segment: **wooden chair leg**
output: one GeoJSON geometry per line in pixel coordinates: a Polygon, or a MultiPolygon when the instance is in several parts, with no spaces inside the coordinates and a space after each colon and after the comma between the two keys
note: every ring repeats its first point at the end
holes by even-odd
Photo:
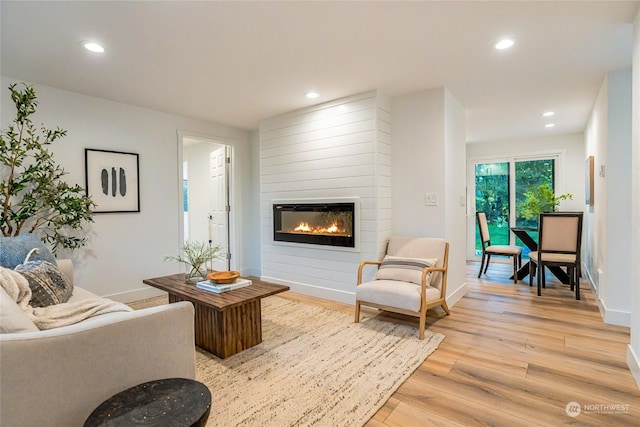
{"type": "Polygon", "coordinates": [[[484,274],[488,273],[487,272],[488,266],[490,262],[491,254],[487,254],[487,258],[485,267],[484,274]]]}
{"type": "Polygon", "coordinates": [[[514,284],[517,284],[518,279],[517,274],[518,276],[517,258],[518,257],[514,255],[513,258],[513,278],[514,284]]]}
{"type": "Polygon", "coordinates": [[[441,306],[447,315],[450,315],[450,308],[449,310],[448,306],[446,302],[443,302],[441,305],[441,306]]]}
{"type": "Polygon", "coordinates": [[[538,273],[537,282],[537,295],[541,297],[541,292],[542,278],[544,275],[544,267],[540,262],[537,266],[537,275],[538,273]]]}
{"type": "Polygon", "coordinates": [[[426,317],[426,312],[427,312],[426,308],[422,308],[421,310],[419,323],[419,339],[423,341],[425,333],[426,317]]]}
{"type": "Polygon", "coordinates": [[[575,271],[575,288],[576,300],[580,300],[580,281],[579,270],[576,266],[575,271]]]}
{"type": "Polygon", "coordinates": [[[353,323],[359,323],[360,315],[360,302],[356,300],[355,309],[355,322],[353,323]]]}
{"type": "Polygon", "coordinates": [[[536,264],[531,260],[530,259],[529,266],[529,284],[531,288],[533,281],[533,277],[535,274],[536,268],[534,265],[536,264]]]}
{"type": "Polygon", "coordinates": [[[478,274],[478,278],[480,278],[483,271],[485,260],[485,254],[483,250],[481,261],[481,264],[480,269],[478,274]]]}
{"type": "Polygon", "coordinates": [[[569,278],[570,290],[573,291],[574,291],[575,283],[574,275],[574,271],[573,267],[567,267],[567,270],[569,278]]]}

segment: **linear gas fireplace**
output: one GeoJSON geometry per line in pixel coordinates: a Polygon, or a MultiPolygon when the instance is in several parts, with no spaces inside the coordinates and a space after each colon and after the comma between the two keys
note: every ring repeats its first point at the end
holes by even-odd
{"type": "Polygon", "coordinates": [[[322,203],[306,202],[304,203],[273,203],[274,241],[300,243],[341,247],[355,248],[355,202],[340,203],[322,203]]]}

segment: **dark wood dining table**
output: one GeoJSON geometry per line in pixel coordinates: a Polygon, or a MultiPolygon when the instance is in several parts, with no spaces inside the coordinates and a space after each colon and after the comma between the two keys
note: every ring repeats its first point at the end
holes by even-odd
{"type": "MultiPolygon", "coordinates": [[[[537,243],[530,233],[537,231],[537,228],[531,227],[511,227],[510,230],[532,251],[537,251],[538,247],[537,243]]],[[[555,266],[547,266],[554,276],[564,284],[569,284],[569,276],[561,267],[555,266]]],[[[517,272],[517,280],[523,280],[529,273],[529,267],[530,261],[527,261],[517,272]]],[[[512,275],[510,279],[514,279],[512,275]]]]}

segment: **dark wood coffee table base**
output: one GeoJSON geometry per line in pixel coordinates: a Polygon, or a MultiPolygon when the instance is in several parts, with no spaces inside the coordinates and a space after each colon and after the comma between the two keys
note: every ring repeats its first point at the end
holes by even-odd
{"type": "Polygon", "coordinates": [[[225,358],[258,344],[262,342],[261,311],[261,300],[251,301],[223,311],[218,311],[188,299],[184,299],[177,295],[169,294],[169,302],[190,301],[195,305],[195,342],[197,346],[221,358],[225,358]]]}
{"type": "Polygon", "coordinates": [[[192,283],[187,283],[184,274],[174,275],[142,280],[146,284],[164,290],[169,294],[169,302],[190,301],[195,307],[195,342],[197,346],[221,358],[225,358],[258,344],[262,342],[261,299],[282,292],[289,290],[288,286],[269,283],[254,280],[252,285],[219,294],[198,288],[192,283]]]}

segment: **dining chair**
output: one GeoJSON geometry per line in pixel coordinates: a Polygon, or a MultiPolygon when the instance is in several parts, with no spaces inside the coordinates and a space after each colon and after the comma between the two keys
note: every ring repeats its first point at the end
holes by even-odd
{"type": "Polygon", "coordinates": [[[518,277],[517,273],[522,263],[522,247],[515,245],[492,245],[485,212],[476,212],[477,221],[480,233],[482,248],[482,256],[480,269],[478,275],[479,279],[484,270],[485,275],[492,255],[508,256],[513,258],[513,277],[514,283],[517,283],[518,277]]]}
{"type": "Polygon", "coordinates": [[[446,299],[446,291],[449,243],[439,238],[392,237],[388,243],[386,253],[382,261],[364,261],[359,264],[356,288],[355,323],[359,323],[361,305],[372,307],[387,311],[419,317],[419,339],[424,339],[426,323],[426,313],[429,308],[441,306],[446,314],[450,314],[446,299]],[[367,265],[376,265],[378,269],[374,279],[363,283],[363,268],[367,265]]]}
{"type": "Polygon", "coordinates": [[[545,275],[544,268],[551,266],[566,267],[571,291],[575,291],[576,300],[580,300],[580,287],[579,283],[580,273],[580,261],[583,212],[555,212],[553,213],[540,213],[539,218],[539,233],[538,250],[530,253],[530,287],[532,283],[532,276],[537,273],[537,295],[541,296],[541,288],[545,287],[545,275]]]}

